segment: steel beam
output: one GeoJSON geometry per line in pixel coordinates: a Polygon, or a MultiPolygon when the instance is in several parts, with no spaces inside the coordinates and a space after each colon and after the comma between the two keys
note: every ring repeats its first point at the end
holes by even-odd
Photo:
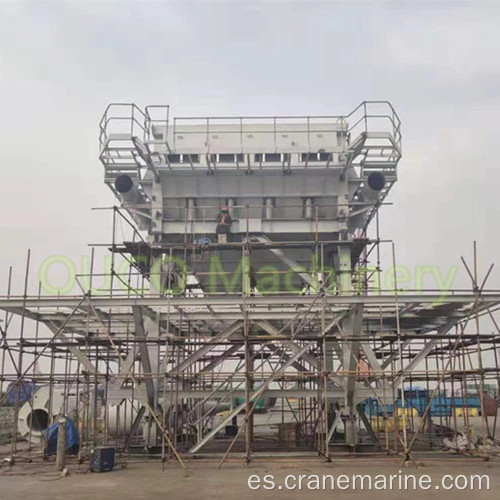
{"type": "MultiPolygon", "coordinates": [[[[290,269],[299,269],[303,267],[298,264],[295,260],[291,258],[280,248],[269,248],[269,251],[277,257],[290,269]]],[[[299,272],[298,275],[304,280],[306,284],[311,285],[314,283],[312,276],[309,273],[299,272]]],[[[263,235],[257,236],[253,238],[262,243],[271,243],[272,241],[267,237],[263,235]]]]}
{"type": "MultiPolygon", "coordinates": [[[[324,302],[330,306],[350,306],[356,304],[388,306],[394,307],[396,303],[403,306],[415,304],[421,305],[452,304],[461,304],[465,306],[473,306],[476,301],[476,295],[472,293],[458,293],[445,296],[441,294],[431,293],[427,294],[406,294],[396,297],[390,294],[370,295],[325,295],[324,302]]],[[[244,298],[235,294],[225,296],[178,296],[169,298],[168,303],[172,308],[183,307],[197,307],[238,306],[244,303],[248,306],[261,307],[282,306],[286,304],[292,307],[301,306],[305,308],[309,307],[315,303],[317,299],[315,295],[292,295],[288,296],[278,295],[257,296],[244,298]]],[[[5,298],[0,299],[0,310],[21,314],[24,308],[64,308],[73,309],[81,303],[81,296],[68,296],[56,297],[49,297],[5,298]]],[[[154,296],[134,297],[116,295],[112,297],[104,297],[96,296],[91,299],[94,307],[104,309],[115,307],[129,307],[135,305],[164,308],[167,304],[164,297],[154,296]]],[[[481,305],[500,305],[500,294],[493,292],[481,292],[481,305]]]]}
{"type": "MultiPolygon", "coordinates": [[[[269,377],[264,385],[263,385],[251,394],[248,399],[245,397],[243,402],[231,411],[216,425],[212,429],[206,436],[189,450],[190,453],[195,453],[208,442],[229,422],[236,416],[247,406],[247,402],[252,402],[263,395],[269,384],[276,376],[276,372],[272,372],[269,377]]],[[[281,372],[294,363],[300,356],[313,346],[314,342],[309,342],[304,345],[300,351],[295,354],[280,367],[281,372]]]]}
{"type": "MultiPolygon", "coordinates": [[[[403,373],[394,379],[394,385],[399,388],[406,375],[410,374],[424,359],[434,348],[435,346],[441,339],[430,339],[429,341],[421,351],[403,368],[403,373]]],[[[437,333],[440,335],[444,334],[451,330],[456,324],[456,321],[450,321],[445,325],[439,329],[438,329],[437,333]]]]}
{"type": "MultiPolygon", "coordinates": [[[[152,374],[157,372],[158,368],[157,364],[158,354],[158,346],[156,343],[148,344],[144,342],[140,342],[138,348],[143,371],[147,375],[145,378],[146,389],[149,405],[154,407],[155,403],[156,391],[157,385],[153,379],[152,374]]],[[[149,337],[154,337],[156,332],[152,332],[148,329],[147,331],[145,325],[147,318],[145,318],[141,307],[137,306],[133,306],[133,314],[135,326],[135,334],[137,338],[145,340],[149,337]]]]}
{"type": "MultiPolygon", "coordinates": [[[[356,414],[356,401],[355,397],[356,385],[356,375],[359,358],[359,353],[360,345],[359,341],[349,341],[343,343],[343,359],[342,368],[349,373],[344,382],[345,392],[345,406],[349,412],[349,418],[346,422],[346,442],[353,446],[357,444],[357,428],[355,420],[356,414]]],[[[342,320],[342,333],[352,336],[356,336],[361,334],[361,330],[363,313],[363,304],[356,304],[350,311],[346,317],[342,320]]]]}
{"type": "Polygon", "coordinates": [[[243,322],[240,320],[235,322],[227,328],[213,337],[209,340],[195,352],[182,361],[176,366],[169,371],[169,374],[181,373],[194,363],[201,359],[209,352],[218,345],[220,341],[228,338],[239,329],[243,326],[243,322]]]}
{"type": "MultiPolygon", "coordinates": [[[[83,368],[84,366],[86,370],[90,374],[96,375],[96,368],[86,355],[77,348],[75,347],[68,347],[69,352],[75,356],[80,363],[83,368]]],[[[53,339],[61,339],[66,342],[69,342],[69,339],[64,333],[60,327],[53,323],[44,323],[48,328],[54,335],[53,339]]]]}
{"type": "MultiPolygon", "coordinates": [[[[176,390],[176,396],[180,399],[209,400],[216,400],[227,401],[232,398],[245,398],[245,389],[224,390],[218,389],[215,393],[213,389],[183,389],[176,390]]],[[[267,398],[290,399],[309,398],[314,399],[318,398],[318,388],[308,389],[289,388],[291,389],[267,389],[261,393],[261,398],[267,398]]],[[[112,397],[108,397],[108,402],[112,400],[115,401],[126,399],[138,398],[138,391],[131,388],[119,389],[112,397]]],[[[355,398],[356,404],[369,398],[374,396],[373,390],[362,386],[357,388],[355,398]]],[[[327,388],[326,393],[327,397],[342,403],[346,392],[340,388],[327,388]]],[[[381,396],[379,398],[382,403],[390,403],[392,396],[388,393],[385,398],[381,396]]],[[[159,390],[159,398],[163,398],[163,390],[159,390]]],[[[140,389],[145,391],[145,384],[140,384],[140,389]]]]}

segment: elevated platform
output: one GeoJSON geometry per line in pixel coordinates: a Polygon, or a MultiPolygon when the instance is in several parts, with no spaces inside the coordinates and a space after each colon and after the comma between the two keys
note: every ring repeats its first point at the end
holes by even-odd
{"type": "Polygon", "coordinates": [[[374,207],[381,205],[397,178],[397,165],[401,156],[400,120],[389,102],[382,101],[362,102],[352,113],[343,116],[275,117],[182,117],[170,118],[168,106],[149,106],[142,110],[133,104],[113,104],[108,107],[101,121],[100,158],[105,170],[105,181],[142,228],[161,239],[168,235],[186,233],[208,233],[222,205],[229,205],[231,214],[235,220],[250,219],[248,223],[235,225],[232,232],[243,232],[249,225],[269,234],[311,232],[311,225],[306,220],[317,220],[318,232],[333,232],[338,219],[351,219],[349,231],[364,227],[374,214],[374,207]],[[116,179],[127,175],[133,185],[134,195],[130,197],[117,189],[116,179]],[[375,189],[367,179],[372,173],[380,181],[375,189]],[[157,118],[160,111],[164,118],[157,118]]]}

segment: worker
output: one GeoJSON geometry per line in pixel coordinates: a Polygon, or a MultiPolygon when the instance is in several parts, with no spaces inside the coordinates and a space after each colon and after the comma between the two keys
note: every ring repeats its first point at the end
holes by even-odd
{"type": "Polygon", "coordinates": [[[230,227],[232,223],[231,215],[230,217],[227,206],[221,206],[221,212],[218,216],[217,223],[218,221],[216,232],[219,243],[227,243],[227,235],[230,231],[230,227]]]}

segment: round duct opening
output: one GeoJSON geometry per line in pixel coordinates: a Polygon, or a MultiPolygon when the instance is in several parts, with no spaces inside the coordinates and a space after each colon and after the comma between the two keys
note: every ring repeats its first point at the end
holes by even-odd
{"type": "Polygon", "coordinates": [[[372,172],[368,177],[368,184],[371,189],[375,191],[380,191],[384,188],[385,184],[385,178],[383,174],[379,172],[372,172]]]}
{"type": "Polygon", "coordinates": [[[47,411],[43,409],[35,409],[30,413],[29,413],[27,417],[27,421],[28,427],[35,431],[41,432],[49,427],[49,416],[47,411]]]}
{"type": "Polygon", "coordinates": [[[130,176],[122,174],[118,176],[115,180],[115,186],[116,190],[120,193],[125,193],[129,192],[132,188],[133,186],[133,182],[130,176]]]}

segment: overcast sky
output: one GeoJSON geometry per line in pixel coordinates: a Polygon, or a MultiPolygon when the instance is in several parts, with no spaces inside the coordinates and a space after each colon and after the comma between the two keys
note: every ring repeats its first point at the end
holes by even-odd
{"type": "MultiPolygon", "coordinates": [[[[498,233],[500,172],[498,157],[500,102],[500,3],[462,2],[256,2],[248,1],[218,2],[7,2],[0,0],[0,208],[1,220],[0,293],[4,293],[7,266],[14,265],[16,289],[20,289],[26,249],[32,248],[35,274],[40,261],[51,254],[63,254],[77,259],[88,252],[88,244],[110,241],[110,214],[90,208],[110,206],[116,201],[103,183],[103,168],[98,160],[98,121],[109,102],[170,103],[173,115],[303,115],[347,113],[362,100],[385,99],[392,101],[402,120],[404,156],[400,164],[399,179],[388,199],[395,204],[382,210],[382,237],[395,239],[398,263],[409,267],[438,264],[445,269],[459,262],[460,255],[471,256],[472,240],[478,240],[482,271],[497,258],[500,240],[498,233]]],[[[500,288],[500,268],[491,278],[490,287],[500,288]]],[[[455,285],[468,284],[462,270],[455,285]]]]}

